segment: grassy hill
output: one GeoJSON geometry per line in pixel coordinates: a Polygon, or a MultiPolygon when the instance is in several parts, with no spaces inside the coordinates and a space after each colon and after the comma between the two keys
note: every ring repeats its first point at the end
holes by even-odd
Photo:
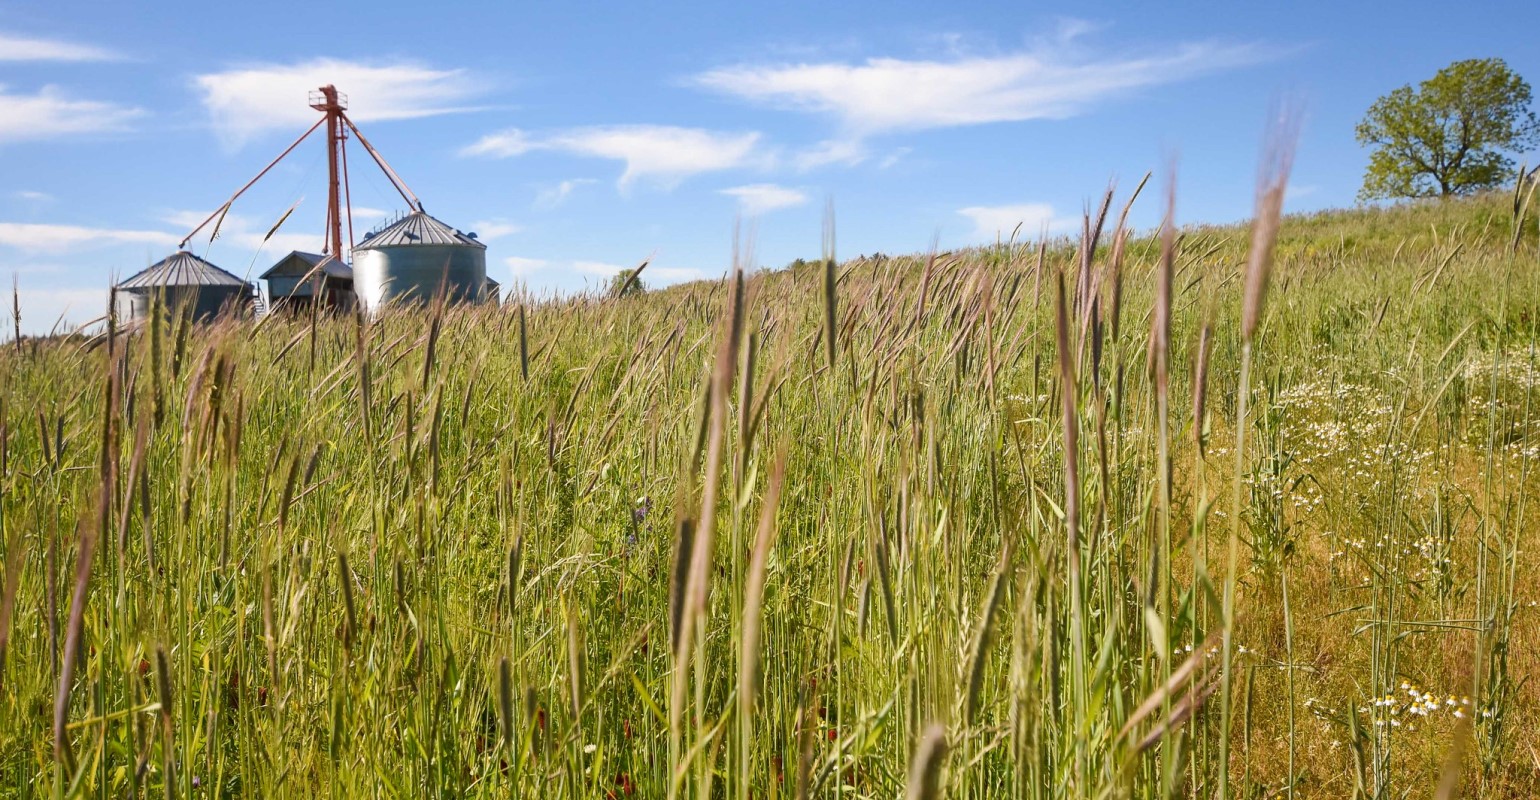
{"type": "Polygon", "coordinates": [[[660,797],[892,796],[930,769],[948,797],[1213,796],[1223,777],[1232,796],[1429,797],[1447,780],[1467,795],[1527,798],[1540,780],[1538,562],[1533,541],[1540,460],[1540,269],[1532,214],[1519,231],[1509,197],[1489,198],[1285,218],[1244,381],[1241,307],[1252,233],[1244,227],[1190,227],[1174,242],[1168,360],[1151,343],[1162,242],[1105,230],[1091,260],[1073,243],[1040,250],[1030,245],[840,264],[831,286],[821,264],[610,299],[590,296],[493,308],[391,309],[375,320],[271,318],[192,328],[168,313],[135,334],[15,345],[0,355],[0,654],[0,783],[13,795],[660,797]]]}

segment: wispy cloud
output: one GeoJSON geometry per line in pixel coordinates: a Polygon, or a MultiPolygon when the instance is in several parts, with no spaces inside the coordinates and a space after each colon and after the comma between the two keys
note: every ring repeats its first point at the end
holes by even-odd
{"type": "Polygon", "coordinates": [[[629,267],[603,262],[579,260],[571,263],[571,268],[580,273],[604,277],[613,277],[629,267]]]}
{"type": "Polygon", "coordinates": [[[1027,203],[1023,204],[992,206],[975,206],[959,209],[957,213],[970,219],[975,226],[971,236],[978,240],[991,241],[998,237],[1003,238],[1011,236],[1019,226],[1022,236],[1035,238],[1045,227],[1051,231],[1061,231],[1072,225],[1073,220],[1056,217],[1052,206],[1045,203],[1027,203]]]}
{"type": "Polygon", "coordinates": [[[11,193],[12,197],[19,200],[34,204],[43,204],[52,203],[56,198],[52,195],[45,192],[33,190],[18,190],[11,193]]]}
{"type": "Polygon", "coordinates": [[[560,206],[569,198],[576,189],[582,186],[597,183],[596,179],[584,178],[564,180],[553,186],[542,189],[537,196],[535,203],[536,207],[546,209],[552,209],[560,206]]]}
{"type": "MultiPolygon", "coordinates": [[[[219,224],[219,235],[212,246],[218,252],[225,253],[221,245],[232,245],[238,254],[249,257],[259,252],[274,261],[291,251],[318,252],[325,246],[324,232],[318,227],[312,232],[303,232],[304,224],[291,217],[282,228],[268,236],[274,221],[266,221],[231,212],[219,224]]],[[[163,216],[165,221],[180,230],[189,230],[204,219],[206,212],[188,211],[177,211],[163,216]]],[[[199,241],[204,241],[213,231],[213,223],[199,233],[199,241]]],[[[257,267],[265,266],[270,259],[264,258],[256,262],[257,267]]]]}
{"type": "Polygon", "coordinates": [[[688,177],[704,173],[768,164],[768,156],[760,151],[761,134],[757,132],[722,132],[703,129],[655,125],[617,125],[579,128],[539,135],[512,129],[488,135],[462,150],[463,155],[503,158],[520,156],[533,151],[545,150],[625,162],[625,169],[617,183],[623,191],[642,179],[670,188],[688,177]]]}
{"type": "MultiPolygon", "coordinates": [[[[696,268],[656,266],[649,265],[642,275],[642,281],[647,284],[664,285],[703,279],[707,277],[705,272],[696,268]]],[[[633,269],[636,265],[624,266],[603,262],[579,260],[571,262],[570,267],[574,272],[606,278],[613,277],[625,269],[633,269]]]]}
{"type": "Polygon", "coordinates": [[[24,36],[0,32],[0,62],[48,61],[53,62],[84,62],[116,60],[121,57],[112,51],[95,46],[54,39],[24,36]]]}
{"type": "Polygon", "coordinates": [[[894,150],[882,159],[877,165],[879,169],[888,169],[900,162],[903,158],[911,152],[913,148],[905,147],[901,147],[894,150]]]}
{"type": "Polygon", "coordinates": [[[24,141],[49,140],[60,136],[122,131],[127,128],[132,121],[144,115],[143,110],[107,102],[74,98],[57,86],[44,86],[35,94],[17,93],[0,83],[0,144],[24,141]]]}
{"type": "Polygon", "coordinates": [[[1139,55],[1087,55],[1059,40],[1016,52],[982,56],[958,55],[945,59],[870,58],[861,62],[827,62],[735,65],[712,70],[694,77],[693,84],[767,106],[828,115],[836,119],[845,135],[855,139],[885,132],[922,130],[1002,122],[1073,117],[1111,98],[1137,89],[1168,84],[1277,57],[1277,49],[1254,44],[1186,43],[1139,55]]]}
{"type": "Polygon", "coordinates": [[[9,273],[19,276],[63,276],[67,278],[76,271],[73,265],[28,260],[8,261],[0,271],[0,276],[9,273]]]}
{"type": "MultiPolygon", "coordinates": [[[[34,287],[23,281],[19,286],[18,297],[21,315],[21,327],[24,334],[39,335],[55,330],[67,331],[104,315],[107,307],[108,291],[105,285],[98,288],[60,287],[34,287]]],[[[6,323],[0,337],[8,338],[14,323],[11,299],[7,296],[2,317],[6,323]]],[[[10,294],[8,285],[6,295],[10,294]]]]}
{"type": "MultiPolygon", "coordinates": [[[[557,273],[575,274],[580,277],[601,279],[605,281],[619,274],[622,270],[636,268],[636,264],[625,265],[595,260],[583,260],[555,261],[544,259],[524,257],[509,257],[502,260],[515,279],[527,277],[533,273],[540,272],[548,276],[557,273]]],[[[649,265],[642,275],[643,282],[648,285],[658,286],[703,279],[707,276],[705,272],[696,268],[649,265]]]]}
{"type": "Polygon", "coordinates": [[[721,190],[720,194],[736,198],[743,213],[748,216],[756,216],[776,210],[804,205],[808,200],[808,196],[799,190],[767,183],[740,186],[721,190]]]}
{"type": "Polygon", "coordinates": [[[1305,198],[1314,194],[1320,189],[1317,185],[1297,185],[1291,184],[1286,188],[1285,195],[1285,203],[1287,203],[1305,198]]]}
{"type": "Polygon", "coordinates": [[[473,223],[469,230],[476,233],[477,237],[482,241],[490,241],[523,231],[523,226],[502,220],[481,220],[473,223]]]}
{"type": "Polygon", "coordinates": [[[97,246],[128,244],[145,244],[161,246],[175,246],[180,239],[177,235],[163,231],[105,228],[58,224],[0,222],[0,245],[29,253],[57,253],[97,246]]]}
{"type": "Polygon", "coordinates": [[[866,160],[870,154],[866,145],[860,138],[837,138],[822,141],[795,154],[792,160],[798,170],[807,171],[830,165],[853,166],[866,160]]]}
{"type": "Polygon", "coordinates": [[[523,277],[547,267],[550,263],[543,259],[520,257],[508,257],[504,259],[504,264],[508,267],[515,278],[523,277]]]}
{"type": "Polygon", "coordinates": [[[412,62],[369,62],[322,58],[291,64],[259,64],[196,76],[195,85],[217,133],[228,146],[239,146],[257,135],[276,129],[296,132],[315,122],[318,114],[305,102],[311,92],[326,84],[337,85],[350,100],[349,116],[359,122],[417,118],[474,110],[466,104],[483,91],[483,85],[462,69],[439,69],[412,62]]]}
{"type": "Polygon", "coordinates": [[[704,271],[699,269],[687,267],[650,267],[643,273],[643,277],[656,279],[664,285],[706,279],[709,275],[704,271]]]}

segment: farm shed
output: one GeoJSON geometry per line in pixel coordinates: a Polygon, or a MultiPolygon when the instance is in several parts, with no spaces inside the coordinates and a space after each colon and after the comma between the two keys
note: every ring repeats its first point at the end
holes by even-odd
{"type": "Polygon", "coordinates": [[[347,310],[355,303],[352,268],[329,255],[293,251],[276,263],[259,277],[267,283],[269,307],[274,311],[283,310],[295,311],[308,310],[317,300],[317,290],[322,308],[347,310]]]}

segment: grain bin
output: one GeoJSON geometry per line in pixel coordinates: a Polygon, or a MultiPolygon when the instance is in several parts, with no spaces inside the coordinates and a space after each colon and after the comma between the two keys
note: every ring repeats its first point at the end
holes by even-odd
{"type": "Polygon", "coordinates": [[[473,234],[465,234],[418,210],[370,234],[351,250],[355,293],[360,304],[369,312],[377,312],[385,303],[393,301],[428,301],[436,296],[441,286],[446,288],[449,299],[464,302],[481,302],[486,296],[485,245],[475,239],[473,234]]]}
{"type": "Polygon", "coordinates": [[[195,320],[207,321],[228,308],[232,313],[243,314],[248,310],[254,297],[253,287],[238,277],[185,250],[181,250],[116,285],[119,305],[118,313],[128,321],[141,321],[149,316],[152,299],[159,296],[166,307],[171,309],[188,308],[195,320]]]}

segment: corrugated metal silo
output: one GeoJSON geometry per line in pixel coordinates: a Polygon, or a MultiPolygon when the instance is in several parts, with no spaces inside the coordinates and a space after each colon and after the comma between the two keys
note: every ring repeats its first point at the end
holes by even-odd
{"type": "Polygon", "coordinates": [[[131,322],[148,318],[152,298],[159,295],[168,309],[189,307],[194,319],[208,320],[227,308],[236,313],[244,313],[250,306],[253,299],[253,287],[238,277],[183,249],[119,283],[116,287],[119,297],[119,314],[131,322]]]}
{"type": "Polygon", "coordinates": [[[351,250],[355,293],[362,306],[372,312],[392,300],[429,301],[436,296],[441,285],[446,287],[449,298],[458,301],[481,302],[486,296],[485,244],[418,210],[369,235],[351,250]]]}

